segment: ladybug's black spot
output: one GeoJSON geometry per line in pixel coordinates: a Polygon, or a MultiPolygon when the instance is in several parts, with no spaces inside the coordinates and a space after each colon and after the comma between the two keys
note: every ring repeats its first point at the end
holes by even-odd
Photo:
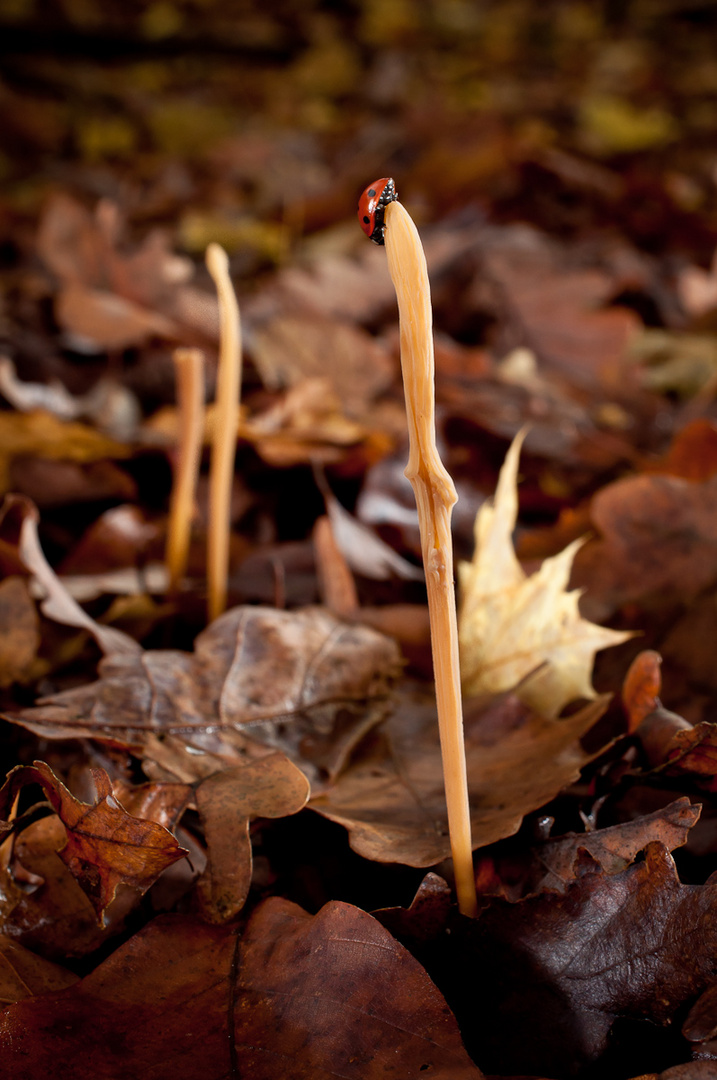
{"type": "Polygon", "coordinates": [[[376,194],[376,190],[372,188],[370,189],[369,189],[367,195],[368,193],[369,197],[374,197],[376,194]]]}
{"type": "Polygon", "coordinates": [[[364,216],[363,219],[364,224],[368,224],[370,223],[370,219],[368,216],[364,216]]]}

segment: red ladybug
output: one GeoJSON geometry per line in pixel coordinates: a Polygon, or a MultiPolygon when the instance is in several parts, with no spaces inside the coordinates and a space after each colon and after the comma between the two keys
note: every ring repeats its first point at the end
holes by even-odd
{"type": "Polygon", "coordinates": [[[364,191],[359,200],[358,209],[359,221],[362,229],[371,240],[380,245],[384,245],[384,212],[386,205],[390,202],[398,199],[393,178],[385,177],[375,181],[364,191]]]}

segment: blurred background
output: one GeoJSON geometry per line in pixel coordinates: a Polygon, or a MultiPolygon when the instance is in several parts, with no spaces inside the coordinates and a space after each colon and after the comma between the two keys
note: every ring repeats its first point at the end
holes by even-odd
{"type": "Polygon", "coordinates": [[[368,0],[362,2],[161,0],[150,3],[83,0],[4,0],[0,3],[1,237],[11,215],[32,214],[50,185],[69,186],[89,198],[116,198],[134,224],[167,222],[183,250],[197,254],[214,238],[234,253],[234,272],[249,275],[283,260],[300,239],[351,217],[358,194],[374,176],[396,175],[415,215],[428,222],[473,205],[495,220],[522,218],[562,234],[615,227],[652,252],[676,248],[708,260],[714,244],[717,105],[717,8],[707,0],[646,0],[534,3],[529,0],[368,0]]]}

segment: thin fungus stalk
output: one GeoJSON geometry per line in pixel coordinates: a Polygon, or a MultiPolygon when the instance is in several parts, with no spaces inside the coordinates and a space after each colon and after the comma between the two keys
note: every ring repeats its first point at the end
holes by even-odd
{"type": "Polygon", "coordinates": [[[220,310],[220,348],[216,396],[216,423],[212,443],[209,484],[209,529],[207,554],[208,606],[209,621],[213,621],[226,610],[229,555],[231,489],[233,476],[239,414],[239,398],[242,360],[240,318],[237,300],[229,275],[228,255],[218,244],[212,243],[207,247],[206,264],[217,288],[220,310]]]}
{"type": "Polygon", "coordinates": [[[431,302],[426,262],[418,232],[409,214],[398,201],[390,201],[385,209],[385,244],[390,274],[396,291],[400,322],[400,352],[408,420],[410,451],[405,474],[412,484],[417,505],[428,602],[440,737],[450,838],[459,908],[464,915],[475,916],[477,905],[473,863],[465,754],[450,519],[457,497],[454,485],[438,454],[435,437],[434,406],[434,363],[431,302]]]}
{"type": "Polygon", "coordinates": [[[173,356],[176,375],[179,430],[179,445],[170,502],[166,556],[170,593],[175,593],[187,570],[192,519],[194,512],[196,486],[199,469],[204,422],[204,357],[200,349],[181,348],[175,350],[173,356]]]}

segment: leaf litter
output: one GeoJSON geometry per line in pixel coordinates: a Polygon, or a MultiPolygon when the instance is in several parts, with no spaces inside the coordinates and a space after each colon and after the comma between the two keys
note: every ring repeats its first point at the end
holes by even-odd
{"type": "MultiPolygon", "coordinates": [[[[717,630],[711,524],[714,499],[714,178],[703,135],[713,93],[706,19],[669,4],[648,33],[643,12],[539,12],[519,5],[436,17],[363,5],[341,15],[309,3],[290,19],[207,6],[191,15],[175,5],[114,12],[112,43],[133,52],[104,67],[89,60],[85,16],[70,3],[57,13],[59,39],[84,56],[78,65],[14,56],[1,86],[12,150],[0,163],[11,183],[0,199],[1,391],[5,399],[2,480],[12,494],[0,523],[0,693],[8,774],[0,864],[0,983],[3,1060],[28,1075],[285,1076],[491,1076],[699,1078],[714,1075],[714,636],[717,630]],[[393,304],[383,251],[363,243],[348,211],[373,159],[379,173],[399,166],[402,197],[418,212],[433,280],[439,437],[461,496],[454,533],[457,556],[470,566],[476,510],[483,539],[464,598],[467,753],[481,912],[467,924],[453,911],[423,587],[416,561],[415,515],[395,480],[406,458],[393,304]],[[210,395],[216,368],[218,308],[194,251],[225,238],[245,317],[247,363],[233,493],[231,611],[208,627],[203,613],[206,464],[202,463],[188,577],[172,598],[152,566],[161,561],[176,431],[171,351],[178,344],[205,349],[210,395]],[[519,489],[497,478],[510,440],[528,424],[519,489]],[[94,578],[78,606],[64,573],[94,578]],[[135,532],[102,528],[119,503],[135,532]],[[113,570],[130,572],[135,596],[121,599],[113,570]],[[337,501],[326,508],[315,476],[322,467],[337,501]]],[[[2,32],[32,41],[39,22],[29,6],[2,32]]],[[[91,41],[104,42],[104,12],[91,41]]]]}

